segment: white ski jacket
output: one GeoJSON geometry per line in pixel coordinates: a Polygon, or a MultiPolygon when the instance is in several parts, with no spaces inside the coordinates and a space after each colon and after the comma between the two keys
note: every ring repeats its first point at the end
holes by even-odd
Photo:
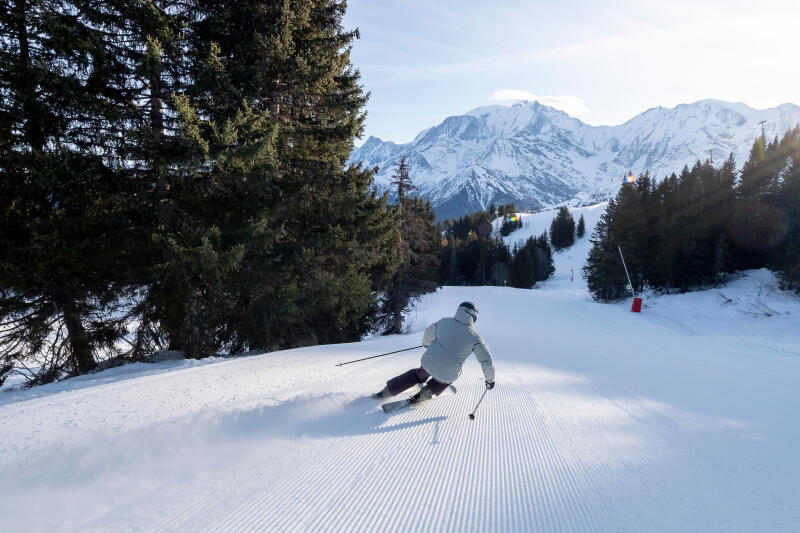
{"type": "Polygon", "coordinates": [[[435,379],[444,383],[452,383],[460,376],[463,363],[470,354],[474,352],[477,359],[481,364],[485,380],[492,383],[495,378],[495,373],[492,356],[481,336],[473,327],[473,318],[460,307],[453,318],[443,318],[429,326],[424,333],[422,343],[427,349],[422,357],[421,363],[423,368],[435,379]]]}

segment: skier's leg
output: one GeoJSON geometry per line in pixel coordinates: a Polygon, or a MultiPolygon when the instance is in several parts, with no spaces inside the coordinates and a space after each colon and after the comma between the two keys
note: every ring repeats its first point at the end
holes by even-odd
{"type": "MultiPolygon", "coordinates": [[[[419,392],[411,398],[412,403],[419,403],[430,399],[435,395],[439,395],[450,386],[450,384],[439,381],[431,377],[419,392]]],[[[425,374],[420,377],[430,377],[430,374],[423,369],[419,369],[425,374]]]]}
{"type": "Polygon", "coordinates": [[[395,395],[406,390],[411,387],[420,383],[424,383],[430,376],[421,366],[420,368],[412,369],[387,381],[387,387],[388,391],[391,395],[395,395]]]}
{"type": "Polygon", "coordinates": [[[450,386],[450,384],[441,382],[432,377],[419,392],[411,398],[411,403],[417,403],[429,400],[434,395],[438,396],[439,395],[450,386]]]}
{"type": "Polygon", "coordinates": [[[427,382],[426,387],[430,388],[432,393],[437,396],[446,390],[450,385],[449,383],[444,383],[439,381],[434,378],[432,378],[427,382]]]}

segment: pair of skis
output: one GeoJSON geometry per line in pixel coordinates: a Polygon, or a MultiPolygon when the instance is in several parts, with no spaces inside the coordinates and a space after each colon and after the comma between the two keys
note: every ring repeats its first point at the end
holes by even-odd
{"type": "MultiPolygon", "coordinates": [[[[424,402],[415,402],[412,400],[413,396],[412,397],[382,404],[382,408],[385,413],[389,414],[424,402]]],[[[452,385],[448,385],[448,389],[453,393],[457,392],[456,388],[452,385]]]]}

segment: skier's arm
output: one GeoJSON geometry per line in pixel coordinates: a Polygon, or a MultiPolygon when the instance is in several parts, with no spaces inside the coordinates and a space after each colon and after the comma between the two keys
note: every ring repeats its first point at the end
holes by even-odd
{"type": "Polygon", "coordinates": [[[483,341],[483,339],[479,337],[479,342],[474,345],[473,350],[477,359],[481,365],[486,382],[493,383],[495,380],[495,370],[493,365],[493,361],[491,353],[489,349],[483,341]]]}
{"type": "Polygon", "coordinates": [[[427,327],[423,335],[422,345],[425,347],[431,346],[430,345],[436,337],[437,327],[437,323],[433,323],[427,327]]]}

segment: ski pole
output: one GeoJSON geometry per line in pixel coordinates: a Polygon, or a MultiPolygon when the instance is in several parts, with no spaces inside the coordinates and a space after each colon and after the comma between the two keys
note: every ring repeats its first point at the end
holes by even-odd
{"type": "Polygon", "coordinates": [[[392,354],[412,350],[417,348],[424,347],[421,345],[408,348],[394,351],[364,358],[337,364],[334,366],[341,366],[370,359],[372,359],[392,354]]]}
{"type": "Polygon", "coordinates": [[[468,417],[471,421],[475,419],[475,413],[477,410],[485,395],[488,391],[490,389],[486,388],[483,394],[476,405],[472,413],[469,414],[468,417]]]}

